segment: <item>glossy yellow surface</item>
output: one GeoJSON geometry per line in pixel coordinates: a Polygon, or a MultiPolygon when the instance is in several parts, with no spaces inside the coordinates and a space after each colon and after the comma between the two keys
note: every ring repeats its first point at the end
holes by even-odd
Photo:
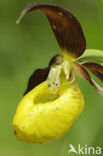
{"type": "Polygon", "coordinates": [[[82,111],[84,107],[84,99],[82,94],[76,82],[75,81],[71,84],[67,83],[69,82],[64,82],[61,86],[58,92],[59,93],[53,94],[48,91],[47,84],[47,80],[36,87],[23,97],[17,109],[13,122],[13,126],[15,134],[19,140],[26,142],[35,143],[45,143],[54,139],[58,138],[66,133],[70,128],[74,122],[77,117],[79,116],[82,111]]]}

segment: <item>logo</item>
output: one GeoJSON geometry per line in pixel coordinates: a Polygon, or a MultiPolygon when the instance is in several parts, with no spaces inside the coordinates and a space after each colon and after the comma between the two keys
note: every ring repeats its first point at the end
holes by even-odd
{"type": "Polygon", "coordinates": [[[98,147],[90,147],[86,144],[83,146],[82,147],[79,143],[77,149],[71,144],[70,143],[69,148],[68,154],[72,153],[79,154],[94,154],[99,155],[103,152],[102,151],[101,147],[97,146],[98,147]]]}

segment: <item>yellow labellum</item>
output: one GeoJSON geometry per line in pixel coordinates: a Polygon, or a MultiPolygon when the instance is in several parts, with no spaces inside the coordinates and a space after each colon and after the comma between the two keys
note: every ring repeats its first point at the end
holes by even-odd
{"type": "Polygon", "coordinates": [[[55,94],[50,93],[47,86],[47,80],[36,87],[23,97],[18,107],[13,121],[13,125],[14,131],[18,139],[25,142],[34,143],[45,143],[54,139],[58,138],[63,135],[68,131],[74,122],[77,117],[79,116],[82,111],[84,107],[84,99],[82,94],[75,80],[71,85],[67,82],[62,83],[58,92],[55,94]]]}

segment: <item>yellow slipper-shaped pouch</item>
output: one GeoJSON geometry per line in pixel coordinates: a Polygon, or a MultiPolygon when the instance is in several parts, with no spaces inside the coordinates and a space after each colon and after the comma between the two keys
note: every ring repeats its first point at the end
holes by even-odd
{"type": "Polygon", "coordinates": [[[48,91],[47,82],[47,80],[36,87],[23,97],[18,107],[13,121],[13,125],[14,131],[18,139],[22,141],[36,143],[45,143],[51,140],[58,138],[68,131],[74,122],[77,117],[79,116],[83,109],[84,105],[84,99],[82,94],[75,80],[71,85],[67,82],[62,83],[59,90],[56,94],[53,94],[48,91]]]}

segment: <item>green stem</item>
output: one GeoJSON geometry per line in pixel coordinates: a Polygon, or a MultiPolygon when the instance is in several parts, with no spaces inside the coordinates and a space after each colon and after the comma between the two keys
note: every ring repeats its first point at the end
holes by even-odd
{"type": "Polygon", "coordinates": [[[100,25],[102,37],[103,40],[103,0],[97,0],[98,2],[99,11],[100,21],[100,25]]]}

